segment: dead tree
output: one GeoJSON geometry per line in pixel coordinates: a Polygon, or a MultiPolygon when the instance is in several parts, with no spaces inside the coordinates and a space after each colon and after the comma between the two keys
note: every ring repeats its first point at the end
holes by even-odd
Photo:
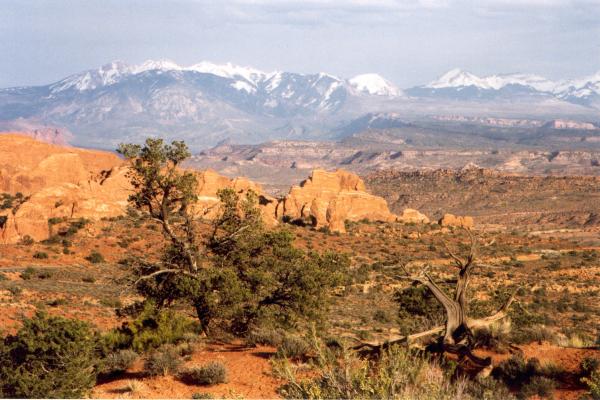
{"type": "Polygon", "coordinates": [[[475,330],[487,327],[493,323],[506,317],[508,309],[514,300],[514,292],[497,312],[487,317],[478,319],[468,316],[469,283],[474,269],[479,266],[484,266],[476,261],[477,250],[478,246],[476,238],[470,230],[465,230],[470,238],[470,249],[467,257],[461,257],[453,252],[448,245],[444,242],[447,253],[452,260],[451,264],[457,271],[458,275],[457,279],[452,281],[455,285],[454,295],[449,294],[441,287],[429,273],[431,265],[427,263],[418,273],[410,272],[404,263],[398,266],[405,272],[397,278],[424,285],[429,289],[437,301],[443,306],[446,316],[445,326],[438,326],[427,331],[393,339],[382,343],[362,343],[354,348],[360,350],[366,349],[370,352],[378,351],[394,343],[405,342],[444,332],[437,342],[439,351],[457,354],[461,360],[466,357],[478,365],[483,366],[489,365],[491,361],[487,359],[481,359],[472,353],[474,343],[472,334],[475,330]]]}

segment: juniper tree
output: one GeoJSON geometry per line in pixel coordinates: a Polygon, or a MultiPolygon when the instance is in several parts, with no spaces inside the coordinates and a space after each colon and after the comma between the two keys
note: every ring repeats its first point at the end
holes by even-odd
{"type": "Polygon", "coordinates": [[[221,190],[218,194],[220,201],[216,217],[209,223],[200,220],[207,214],[197,207],[196,178],[192,172],[182,170],[179,165],[190,153],[182,141],[166,145],[159,139],[147,139],[145,146],[121,145],[118,151],[130,161],[130,178],[135,191],[130,197],[131,204],[150,218],[161,224],[163,233],[169,244],[164,250],[159,263],[137,262],[138,279],[134,282],[138,291],[161,307],[178,302],[185,302],[194,308],[203,330],[207,332],[216,325],[236,334],[244,334],[254,325],[267,320],[281,324],[293,324],[304,318],[315,318],[323,311],[329,289],[338,283],[349,262],[347,257],[333,253],[306,253],[294,247],[292,233],[280,230],[269,230],[264,227],[256,193],[249,191],[241,196],[232,189],[221,190]]]}

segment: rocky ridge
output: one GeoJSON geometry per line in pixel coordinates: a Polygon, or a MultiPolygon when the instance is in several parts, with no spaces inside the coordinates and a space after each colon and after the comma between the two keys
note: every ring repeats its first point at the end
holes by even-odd
{"type": "MultiPolygon", "coordinates": [[[[0,210],[0,241],[4,243],[15,243],[27,237],[41,241],[52,235],[55,225],[61,221],[77,218],[95,220],[123,215],[127,208],[127,199],[132,190],[126,173],[128,169],[122,159],[111,153],[57,146],[37,141],[29,137],[15,134],[2,134],[0,140],[0,193],[19,200],[12,206],[0,210]]],[[[281,219],[301,220],[318,228],[327,227],[330,231],[345,232],[345,221],[356,221],[364,219],[382,221],[428,222],[428,218],[414,210],[408,210],[400,217],[392,214],[383,198],[369,194],[363,181],[357,175],[344,171],[328,172],[316,169],[307,180],[291,188],[287,196],[281,199],[266,194],[260,185],[245,178],[228,178],[212,170],[196,171],[198,183],[198,201],[196,211],[210,219],[217,213],[218,191],[224,188],[232,188],[242,195],[250,190],[259,194],[259,203],[266,225],[276,225],[281,219]]]]}

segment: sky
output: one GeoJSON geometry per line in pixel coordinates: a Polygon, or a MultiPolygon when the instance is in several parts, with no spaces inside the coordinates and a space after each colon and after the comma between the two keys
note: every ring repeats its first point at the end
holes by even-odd
{"type": "Polygon", "coordinates": [[[458,67],[479,75],[516,72],[535,73],[553,79],[582,77],[600,71],[600,0],[260,0],[0,0],[0,87],[47,84],[84,70],[96,68],[113,60],[134,64],[150,59],[169,59],[181,65],[191,65],[201,61],[228,62],[269,71],[277,70],[306,73],[325,72],[346,78],[362,73],[378,73],[403,88],[427,83],[450,69],[458,67]]]}

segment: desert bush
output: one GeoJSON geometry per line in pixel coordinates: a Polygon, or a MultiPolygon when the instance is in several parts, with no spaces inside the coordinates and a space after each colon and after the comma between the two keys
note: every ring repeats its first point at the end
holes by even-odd
{"type": "Polygon", "coordinates": [[[40,279],[48,279],[52,277],[53,275],[53,273],[51,271],[45,270],[37,273],[37,278],[40,279]]]}
{"type": "Polygon", "coordinates": [[[48,259],[48,254],[45,252],[39,251],[35,253],[34,252],[33,258],[38,259],[48,259]]]}
{"type": "Polygon", "coordinates": [[[277,356],[285,358],[296,359],[300,358],[307,354],[310,349],[309,343],[304,339],[300,337],[294,336],[285,336],[282,341],[279,345],[277,349],[277,356]]]}
{"type": "Polygon", "coordinates": [[[7,276],[3,273],[0,272],[0,281],[4,281],[8,280],[7,276]]]}
{"type": "Polygon", "coordinates": [[[112,375],[119,374],[124,372],[132,366],[139,356],[137,353],[131,350],[126,349],[124,350],[120,350],[116,352],[108,354],[102,361],[102,366],[101,370],[103,374],[112,375]]]}
{"type": "Polygon", "coordinates": [[[586,377],[584,376],[589,376],[594,372],[600,370],[600,359],[592,357],[586,357],[581,361],[580,366],[580,372],[581,376],[586,377]]]}
{"type": "Polygon", "coordinates": [[[11,295],[15,296],[15,297],[20,295],[21,294],[23,289],[22,288],[18,286],[12,285],[13,286],[9,286],[7,289],[11,294],[11,295]]]}
{"type": "Polygon", "coordinates": [[[92,251],[89,255],[84,258],[91,263],[95,264],[98,263],[103,263],[106,261],[105,260],[101,253],[100,253],[96,251],[92,251]]]}
{"type": "Polygon", "coordinates": [[[535,395],[539,396],[539,398],[551,398],[556,387],[556,382],[553,380],[545,377],[539,376],[535,376],[528,382],[522,387],[519,393],[519,398],[529,398],[535,395]]]}
{"type": "Polygon", "coordinates": [[[600,370],[596,369],[589,377],[582,378],[582,382],[588,387],[588,392],[593,400],[600,400],[600,370]]]}
{"type": "Polygon", "coordinates": [[[144,365],[144,369],[147,374],[151,376],[165,376],[169,374],[176,374],[181,366],[182,361],[178,352],[172,345],[166,345],[161,348],[152,352],[147,358],[144,365]]]}
{"type": "Polygon", "coordinates": [[[212,394],[208,393],[193,393],[191,397],[193,399],[201,400],[202,399],[213,399],[215,398],[212,394]]]}
{"type": "Polygon", "coordinates": [[[82,277],[82,281],[88,283],[94,283],[96,282],[96,278],[90,275],[91,276],[86,276],[82,277]]]}
{"type": "MultiPolygon", "coordinates": [[[[273,362],[275,373],[287,382],[279,389],[281,395],[287,398],[319,399],[324,398],[354,398],[447,399],[476,399],[466,392],[467,386],[464,382],[453,384],[438,364],[431,364],[429,359],[400,346],[392,346],[385,350],[377,360],[363,359],[344,347],[333,350],[325,347],[319,339],[311,338],[312,351],[318,356],[308,366],[309,370],[303,369],[300,379],[295,366],[287,359],[280,359],[273,362]]],[[[504,400],[510,399],[510,396],[504,396],[504,400]]],[[[496,397],[477,397],[490,399],[496,397]]],[[[479,392],[485,392],[482,388],[479,392]]]]}
{"type": "Polygon", "coordinates": [[[275,329],[262,328],[253,330],[247,335],[245,340],[246,344],[250,346],[261,345],[267,345],[276,347],[280,345],[283,340],[285,336],[285,332],[281,330],[275,329]]]}
{"type": "Polygon", "coordinates": [[[212,385],[227,382],[227,369],[223,363],[216,361],[212,361],[202,366],[185,370],[180,374],[179,378],[186,383],[200,385],[212,385]]]}
{"type": "Polygon", "coordinates": [[[555,379],[559,378],[564,372],[563,368],[554,364],[550,364],[542,365],[537,358],[531,358],[526,361],[521,354],[512,357],[504,361],[491,372],[493,376],[503,381],[510,386],[519,390],[519,397],[525,398],[537,395],[543,398],[549,397],[552,393],[556,386],[555,379]]]}
{"type": "Polygon", "coordinates": [[[554,342],[557,338],[555,333],[545,326],[541,325],[535,325],[531,327],[527,327],[516,330],[512,332],[511,337],[512,341],[519,344],[535,342],[554,342]]]}
{"type": "Polygon", "coordinates": [[[511,326],[509,320],[502,320],[486,328],[478,329],[473,332],[474,335],[475,347],[482,347],[501,352],[506,352],[509,343],[511,326]]]}
{"type": "Polygon", "coordinates": [[[61,317],[51,317],[39,311],[34,317],[24,320],[22,328],[14,335],[7,335],[0,344],[0,393],[2,397],[31,398],[81,398],[87,395],[95,383],[96,375],[97,357],[96,353],[97,337],[86,323],[61,317]]]}
{"type": "Polygon", "coordinates": [[[31,236],[27,235],[25,235],[20,239],[19,244],[27,246],[30,246],[34,244],[34,240],[31,236]]]}
{"type": "MultiPolygon", "coordinates": [[[[24,280],[30,280],[35,275],[37,271],[35,268],[31,267],[27,267],[22,273],[21,271],[20,277],[24,280]]],[[[47,259],[47,254],[46,257],[47,259]]]]}
{"type": "Polygon", "coordinates": [[[110,349],[123,349],[130,348],[137,352],[143,352],[151,349],[155,349],[166,344],[174,344],[184,340],[187,334],[197,329],[197,325],[194,321],[171,310],[157,310],[152,303],[147,303],[137,318],[130,322],[125,323],[119,328],[115,329],[104,335],[104,342],[106,347],[110,349]]]}

